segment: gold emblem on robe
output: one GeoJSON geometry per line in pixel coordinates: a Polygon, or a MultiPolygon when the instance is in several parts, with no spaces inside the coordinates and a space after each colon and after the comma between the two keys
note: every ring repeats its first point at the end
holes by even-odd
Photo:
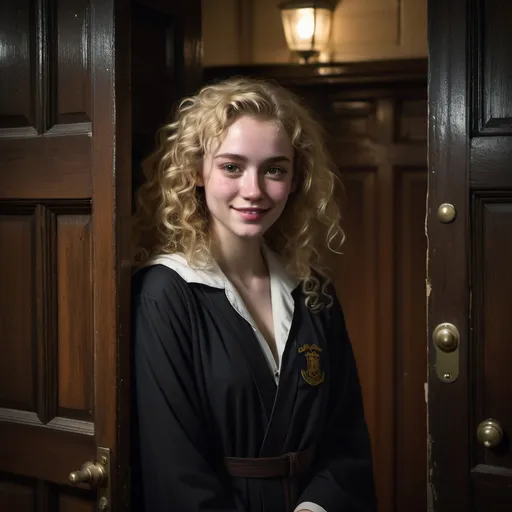
{"type": "Polygon", "coordinates": [[[320,384],[324,381],[325,374],[321,369],[320,353],[322,352],[322,348],[315,344],[311,345],[305,344],[298,348],[298,353],[305,353],[307,364],[306,370],[301,370],[301,374],[304,380],[309,384],[313,386],[316,386],[320,384]]]}

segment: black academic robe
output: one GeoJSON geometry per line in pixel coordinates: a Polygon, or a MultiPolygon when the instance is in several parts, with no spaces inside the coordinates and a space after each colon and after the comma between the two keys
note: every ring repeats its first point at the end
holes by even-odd
{"type": "Polygon", "coordinates": [[[311,471],[300,480],[298,504],[311,501],[330,512],[372,512],[376,510],[370,446],[356,367],[341,308],[336,298],[332,306],[314,314],[305,305],[300,285],[294,290],[295,312],[283,357],[278,386],[251,327],[233,308],[221,289],[186,282],[173,270],[159,264],[137,271],[133,281],[133,347],[135,414],[133,446],[134,495],[137,501],[135,512],[285,512],[285,500],[282,482],[278,479],[231,478],[224,469],[223,457],[272,457],[317,446],[311,471]],[[316,360],[305,357],[312,345],[316,360]]]}

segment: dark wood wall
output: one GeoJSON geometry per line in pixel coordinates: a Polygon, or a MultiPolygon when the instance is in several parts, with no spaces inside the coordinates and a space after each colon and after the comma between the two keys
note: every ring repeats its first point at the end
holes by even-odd
{"type": "Polygon", "coordinates": [[[345,311],[362,381],[366,414],[372,439],[380,512],[405,512],[426,510],[427,424],[424,385],[427,373],[425,268],[426,264],[425,210],[427,186],[427,64],[425,60],[403,60],[390,62],[296,66],[279,66],[240,68],[210,68],[205,70],[206,80],[210,81],[236,74],[272,78],[300,95],[319,117],[327,130],[329,147],[340,172],[344,188],[339,195],[347,238],[343,256],[332,257],[336,286],[345,311]]]}

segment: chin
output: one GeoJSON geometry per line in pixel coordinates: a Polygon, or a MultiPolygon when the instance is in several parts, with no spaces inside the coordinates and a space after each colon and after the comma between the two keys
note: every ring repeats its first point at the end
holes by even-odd
{"type": "Polygon", "coordinates": [[[234,231],[234,234],[238,237],[242,239],[249,240],[259,239],[263,238],[264,234],[265,234],[266,230],[262,229],[257,229],[259,230],[246,230],[234,231]]]}

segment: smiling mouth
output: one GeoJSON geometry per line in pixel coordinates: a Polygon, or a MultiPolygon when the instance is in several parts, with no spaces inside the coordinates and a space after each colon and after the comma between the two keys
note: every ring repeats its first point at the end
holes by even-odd
{"type": "Polygon", "coordinates": [[[237,211],[241,213],[250,214],[254,214],[254,215],[266,213],[269,209],[257,208],[233,208],[237,211]]]}

